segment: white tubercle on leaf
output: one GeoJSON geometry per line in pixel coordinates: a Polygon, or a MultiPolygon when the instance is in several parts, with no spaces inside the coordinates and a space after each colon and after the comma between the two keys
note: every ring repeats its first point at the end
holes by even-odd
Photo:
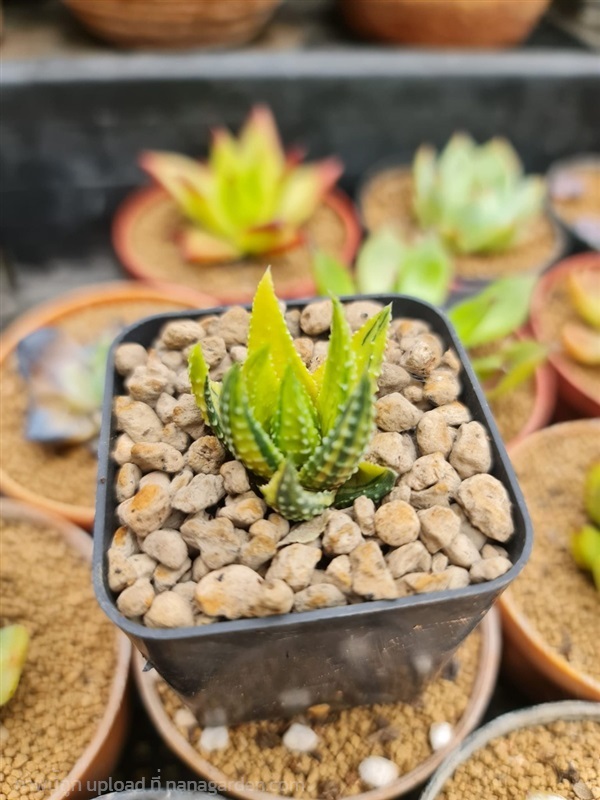
{"type": "Polygon", "coordinates": [[[453,733],[453,726],[446,722],[438,722],[431,725],[429,733],[429,738],[432,749],[435,751],[442,749],[448,745],[452,739],[453,733]]]}
{"type": "Polygon", "coordinates": [[[374,789],[385,787],[397,780],[399,776],[399,767],[393,762],[385,758],[378,756],[372,756],[363,760],[359,766],[359,774],[362,781],[367,787],[374,789]]]}

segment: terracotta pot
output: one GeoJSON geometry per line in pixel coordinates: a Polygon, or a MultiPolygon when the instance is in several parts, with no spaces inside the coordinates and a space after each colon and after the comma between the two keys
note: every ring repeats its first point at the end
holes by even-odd
{"type": "MultiPolygon", "coordinates": [[[[91,741],[82,753],[69,774],[57,789],[49,796],[47,800],[62,800],[67,797],[82,800],[93,796],[96,792],[97,782],[109,777],[118,760],[125,741],[129,711],[129,703],[127,694],[129,671],[131,659],[131,646],[127,638],[115,628],[114,637],[117,660],[108,701],[104,714],[91,741]]],[[[59,532],[69,546],[83,557],[91,565],[92,541],[86,532],[59,517],[6,498],[0,498],[0,515],[5,519],[23,520],[50,527],[59,532]]]]}
{"type": "Polygon", "coordinates": [[[554,722],[580,720],[600,721],[600,707],[594,703],[571,701],[541,705],[524,709],[498,717],[470,736],[442,765],[422,795],[420,800],[436,800],[457,768],[467,761],[475,752],[484,748],[491,740],[504,736],[522,728],[550,724],[554,722]]]}
{"type": "MultiPolygon", "coordinates": [[[[86,309],[96,306],[125,304],[136,301],[146,301],[165,304],[165,310],[207,307],[218,305],[213,298],[197,293],[192,297],[179,287],[163,287],[159,289],[130,282],[102,284],[77,290],[67,295],[40,305],[23,314],[10,325],[0,338],[0,370],[14,354],[18,343],[25,337],[41,327],[54,325],[71,316],[84,313],[86,309]]],[[[94,512],[93,507],[73,505],[44,497],[14,479],[4,467],[0,467],[0,492],[28,503],[44,511],[60,515],[90,530],[93,524],[94,512]]]]}
{"type": "Polygon", "coordinates": [[[600,230],[600,197],[596,187],[600,185],[600,155],[594,154],[587,154],[564,159],[553,163],[547,174],[547,181],[550,192],[549,203],[550,209],[557,221],[564,226],[579,244],[589,249],[600,250],[599,233],[593,238],[584,228],[578,227],[578,221],[588,218],[594,219],[600,230]],[[578,174],[587,175],[588,185],[584,189],[587,197],[592,197],[596,200],[592,205],[592,211],[583,211],[579,204],[579,198],[569,199],[562,201],[552,198],[552,187],[556,185],[563,175],[568,181],[573,175],[576,181],[578,174]]]}
{"type": "MultiPolygon", "coordinates": [[[[515,275],[540,275],[564,256],[567,249],[567,237],[562,227],[549,212],[544,212],[529,224],[527,241],[520,243],[505,253],[453,255],[455,272],[450,293],[458,299],[482,290],[494,280],[515,275]],[[507,258],[509,269],[503,268],[507,258]]],[[[412,166],[391,161],[386,161],[374,166],[362,180],[357,193],[357,205],[363,226],[369,234],[387,226],[398,230],[400,235],[410,241],[421,235],[422,231],[412,211],[412,166]],[[379,210],[372,201],[372,197],[383,198],[379,210]]]]}
{"type": "Polygon", "coordinates": [[[362,36],[390,42],[426,47],[453,48],[457,47],[480,48],[501,48],[518,44],[527,37],[548,6],[551,0],[340,0],[341,10],[348,24],[362,36]]]}
{"type": "Polygon", "coordinates": [[[600,273],[600,254],[588,253],[568,258],[547,272],[539,281],[532,298],[530,323],[535,337],[538,341],[554,346],[549,355],[549,360],[558,377],[558,392],[567,406],[575,408],[583,415],[593,417],[600,416],[600,381],[584,380],[584,370],[594,370],[594,374],[600,376],[600,368],[584,368],[565,355],[560,346],[560,330],[551,330],[544,322],[543,311],[547,306],[549,297],[560,282],[564,281],[570,271],[585,268],[592,268],[600,273]]]}
{"type": "Polygon", "coordinates": [[[62,0],[74,15],[89,31],[101,38],[123,47],[141,47],[174,49],[201,46],[217,47],[238,45],[253,39],[268,22],[281,0],[191,0],[86,0],[62,0]]]}
{"type": "MultiPolygon", "coordinates": [[[[186,274],[202,276],[201,286],[224,305],[251,302],[257,283],[266,267],[272,262],[268,255],[253,262],[230,265],[224,264],[217,267],[188,264],[183,258],[175,241],[176,229],[180,219],[174,203],[160,187],[151,187],[134,192],[118,210],[113,223],[113,246],[126,271],[134,277],[157,286],[162,286],[162,280],[156,277],[149,263],[148,253],[142,251],[137,242],[137,226],[151,215],[158,221],[153,229],[156,238],[168,246],[170,258],[179,259],[179,274],[169,279],[185,286],[189,296],[193,296],[198,289],[186,283],[186,274]]],[[[325,200],[325,205],[334,212],[341,221],[345,234],[344,246],[340,255],[345,264],[352,263],[361,239],[361,231],[354,207],[349,198],[339,190],[334,190],[325,200]]],[[[273,274],[279,298],[290,299],[309,297],[315,295],[315,285],[308,257],[306,263],[291,271],[286,266],[286,276],[282,278],[275,260],[273,264],[273,274]]]]}
{"type": "MultiPolygon", "coordinates": [[[[501,640],[497,613],[493,608],[481,623],[482,641],[480,661],[472,695],[460,721],[454,730],[454,737],[446,747],[435,753],[411,772],[384,788],[353,796],[353,800],[387,800],[401,796],[423,783],[451,751],[477,726],[486,710],[495,687],[499,666],[501,650],[501,640]]],[[[137,651],[134,657],[134,675],[145,707],[161,736],[174,753],[196,773],[219,786],[221,792],[246,800],[284,800],[280,795],[249,789],[242,782],[231,779],[199,754],[177,728],[165,710],[156,689],[156,673],[152,671],[144,672],[145,658],[137,651]]]]}
{"type": "MultiPolygon", "coordinates": [[[[546,643],[514,601],[509,590],[503,594],[498,602],[501,614],[505,644],[504,651],[504,669],[516,684],[531,697],[543,700],[572,697],[588,700],[600,701],[600,682],[578,671],[546,643]]],[[[600,456],[600,420],[579,420],[560,424],[541,431],[509,448],[509,453],[517,471],[519,462],[526,463],[530,454],[542,437],[556,437],[557,441],[577,432],[582,433],[592,441],[596,439],[599,443],[598,451],[600,456]]],[[[543,491],[543,477],[538,490],[543,491]]]]}

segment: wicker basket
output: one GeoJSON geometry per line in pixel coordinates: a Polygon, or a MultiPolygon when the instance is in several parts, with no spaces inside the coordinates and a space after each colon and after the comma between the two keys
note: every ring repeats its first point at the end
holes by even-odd
{"type": "Polygon", "coordinates": [[[516,44],[526,38],[549,5],[550,0],[339,0],[344,17],[350,26],[364,37],[424,47],[443,47],[500,48],[516,44]]]}
{"type": "Polygon", "coordinates": [[[227,45],[238,45],[254,38],[269,20],[282,0],[63,0],[64,3],[88,30],[99,37],[123,47],[141,47],[175,49],[199,46],[217,47],[227,45]]]}

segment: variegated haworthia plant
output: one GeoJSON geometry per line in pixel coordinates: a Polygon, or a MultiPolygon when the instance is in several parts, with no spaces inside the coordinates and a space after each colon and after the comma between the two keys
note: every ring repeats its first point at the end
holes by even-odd
{"type": "Polygon", "coordinates": [[[331,506],[346,508],[361,494],[378,501],[391,490],[397,477],[393,471],[361,460],[374,429],[374,403],[378,377],[386,345],[391,309],[387,306],[352,335],[341,303],[334,297],[328,358],[314,373],[309,372],[296,350],[274,291],[271,274],[268,270],[258,287],[253,304],[246,362],[232,366],[220,382],[211,381],[200,343],[192,350],[189,363],[192,388],[205,420],[232,455],[246,467],[269,505],[288,520],[307,520],[331,506]]]}

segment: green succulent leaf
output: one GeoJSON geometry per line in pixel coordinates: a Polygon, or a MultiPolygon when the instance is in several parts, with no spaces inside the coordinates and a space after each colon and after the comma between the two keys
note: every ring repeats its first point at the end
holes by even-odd
{"type": "Polygon", "coordinates": [[[313,378],[300,357],[294,346],[293,341],[275,293],[271,273],[268,269],[258,285],[253,304],[248,343],[248,359],[268,344],[273,369],[278,379],[282,380],[289,364],[299,381],[312,399],[316,399],[317,387],[313,378]]]}
{"type": "Polygon", "coordinates": [[[271,358],[270,345],[265,345],[248,355],[242,367],[243,378],[248,391],[250,406],[256,418],[265,428],[269,425],[277,407],[277,403],[281,382],[275,373],[271,358]]]}
{"type": "Polygon", "coordinates": [[[224,377],[220,401],[220,421],[225,444],[232,453],[252,472],[260,477],[268,479],[283,461],[284,457],[255,417],[251,410],[243,380],[240,364],[235,364],[224,377]]]}
{"type": "Polygon", "coordinates": [[[291,368],[289,368],[286,373],[282,382],[278,405],[271,430],[272,439],[280,450],[297,466],[302,465],[321,442],[321,434],[319,430],[315,408],[311,400],[291,368]]]}
{"type": "Polygon", "coordinates": [[[333,298],[333,312],[329,348],[324,370],[322,382],[317,400],[317,409],[319,413],[322,434],[326,435],[331,429],[355,386],[357,378],[356,359],[352,350],[352,338],[350,329],[345,316],[344,308],[338,299],[333,298]]]}
{"type": "Polygon", "coordinates": [[[510,335],[520,328],[528,318],[531,295],[536,281],[535,277],[521,276],[501,279],[489,286],[479,294],[459,303],[452,308],[448,315],[465,347],[472,348],[498,341],[510,335]]]}
{"type": "Polygon", "coordinates": [[[335,491],[311,491],[304,488],[301,483],[297,472],[291,460],[286,460],[280,466],[267,485],[261,487],[261,491],[267,503],[286,519],[299,521],[311,519],[321,513],[327,508],[331,506],[335,498],[335,491]]]}
{"type": "Polygon", "coordinates": [[[23,625],[16,624],[0,628],[0,706],[4,706],[14,695],[17,689],[26,660],[29,643],[29,635],[27,630],[23,625]]]}
{"type": "Polygon", "coordinates": [[[209,367],[204,357],[201,345],[198,343],[193,347],[188,360],[188,371],[191,387],[198,407],[201,411],[205,422],[208,422],[207,408],[205,397],[205,388],[207,380],[209,376],[209,367]]]}
{"type": "Polygon", "coordinates": [[[405,250],[401,262],[399,275],[395,287],[396,292],[420,299],[435,305],[443,305],[447,299],[453,275],[453,268],[451,260],[442,246],[438,241],[431,237],[405,250]]]}
{"type": "Polygon", "coordinates": [[[367,462],[362,462],[357,471],[345,484],[338,489],[334,504],[335,508],[348,508],[359,496],[365,496],[377,503],[394,488],[398,475],[391,469],[367,462]]]}
{"type": "Polygon", "coordinates": [[[356,358],[356,366],[357,374],[362,374],[366,369],[371,380],[376,381],[380,373],[387,344],[387,336],[391,318],[392,306],[388,305],[364,323],[362,327],[352,336],[352,348],[356,358]]]}
{"type": "Polygon", "coordinates": [[[337,417],[336,423],[301,469],[299,476],[302,485],[314,491],[319,491],[326,488],[337,489],[349,479],[357,469],[372,432],[374,415],[373,394],[373,385],[371,379],[365,373],[337,417]]]}
{"type": "Polygon", "coordinates": [[[404,251],[404,247],[398,235],[392,230],[385,228],[374,233],[366,239],[357,257],[356,266],[356,279],[358,291],[363,294],[385,294],[393,290],[399,270],[404,251]]]}
{"type": "Polygon", "coordinates": [[[488,400],[493,400],[506,394],[532,377],[538,367],[546,360],[548,353],[547,347],[533,340],[524,340],[508,344],[502,351],[503,362],[502,367],[504,374],[492,389],[487,391],[488,400]]]}
{"type": "Polygon", "coordinates": [[[314,277],[318,295],[326,296],[333,294],[341,296],[346,295],[352,295],[356,293],[356,286],[348,268],[339,261],[333,256],[321,250],[317,250],[314,255],[313,260],[313,277],[314,277]]]}
{"type": "Polygon", "coordinates": [[[205,382],[204,393],[204,402],[206,410],[206,422],[212,428],[215,435],[224,443],[225,439],[221,422],[220,409],[220,398],[222,390],[222,385],[214,382],[207,378],[205,382]]]}

